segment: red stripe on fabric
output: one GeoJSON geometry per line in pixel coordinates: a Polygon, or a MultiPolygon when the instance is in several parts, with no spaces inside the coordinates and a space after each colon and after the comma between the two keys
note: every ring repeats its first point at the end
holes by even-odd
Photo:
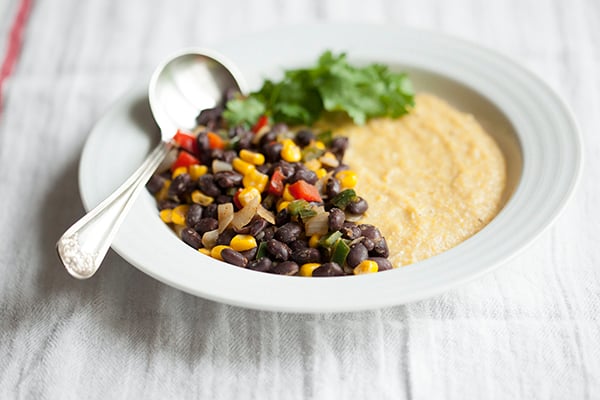
{"type": "Polygon", "coordinates": [[[7,47],[0,69],[0,114],[2,110],[3,100],[3,85],[6,80],[11,74],[18,59],[22,44],[22,34],[28,18],[32,3],[32,0],[21,0],[18,10],[10,30],[7,47]]]}

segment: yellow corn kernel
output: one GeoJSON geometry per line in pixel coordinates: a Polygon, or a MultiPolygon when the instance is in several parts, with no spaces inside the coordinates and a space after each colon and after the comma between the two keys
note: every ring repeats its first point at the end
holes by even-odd
{"type": "Polygon", "coordinates": [[[245,175],[255,169],[254,165],[248,162],[236,157],[232,162],[232,165],[235,170],[243,175],[245,175]]]}
{"type": "Polygon", "coordinates": [[[282,195],[282,199],[286,201],[291,201],[295,200],[294,196],[289,192],[289,186],[287,183],[284,187],[284,189],[282,195]]]}
{"type": "Polygon", "coordinates": [[[210,250],[206,248],[199,248],[198,251],[203,254],[209,256],[211,256],[211,250],[210,250]]]}
{"type": "Polygon", "coordinates": [[[243,208],[243,206],[244,206],[257,197],[260,199],[261,195],[260,191],[255,187],[249,187],[243,189],[239,191],[238,198],[239,202],[243,208]]]}
{"type": "Polygon", "coordinates": [[[242,234],[238,234],[233,237],[230,242],[230,246],[233,250],[241,252],[257,247],[257,243],[256,240],[253,236],[249,235],[242,234]]]}
{"type": "Polygon", "coordinates": [[[221,255],[222,250],[226,249],[227,248],[231,248],[230,246],[224,245],[219,245],[212,248],[210,253],[211,257],[215,258],[222,261],[223,259],[221,255]]]}
{"type": "Polygon", "coordinates": [[[196,180],[201,176],[207,173],[209,168],[205,165],[196,164],[188,167],[189,172],[191,179],[195,181],[196,180]]]}
{"type": "Polygon", "coordinates": [[[311,236],[309,240],[309,247],[314,248],[318,247],[318,244],[321,238],[321,235],[315,234],[311,236]]]}
{"type": "Polygon", "coordinates": [[[287,208],[290,202],[291,201],[287,201],[280,199],[280,201],[278,201],[276,208],[278,212],[282,211],[282,210],[287,208]]]}
{"type": "Polygon", "coordinates": [[[155,198],[159,201],[165,200],[168,198],[168,194],[169,188],[171,184],[171,180],[166,180],[162,188],[155,194],[155,198]]]}
{"type": "Polygon", "coordinates": [[[302,153],[300,147],[295,144],[292,140],[286,139],[283,144],[283,147],[280,154],[282,159],[288,162],[299,162],[302,157],[302,153]]]}
{"type": "Polygon", "coordinates": [[[306,263],[301,266],[299,272],[300,276],[303,276],[308,277],[312,276],[313,271],[321,266],[321,264],[317,263],[306,263]]]}
{"type": "Polygon", "coordinates": [[[318,179],[320,179],[327,175],[327,170],[323,169],[325,168],[320,168],[315,171],[315,172],[318,179]]]}
{"type": "Polygon", "coordinates": [[[357,173],[351,170],[345,170],[337,173],[335,176],[340,182],[342,189],[350,189],[355,187],[357,183],[357,173]]]}
{"type": "Polygon", "coordinates": [[[173,223],[177,225],[185,225],[185,221],[187,213],[189,209],[189,205],[185,204],[187,205],[180,205],[176,207],[172,210],[172,216],[171,218],[173,223]]]}
{"type": "Polygon", "coordinates": [[[314,144],[315,147],[319,149],[324,150],[326,148],[325,144],[321,141],[316,141],[314,144]]]}
{"type": "Polygon", "coordinates": [[[199,190],[194,190],[191,194],[191,199],[193,203],[199,204],[203,206],[207,206],[214,202],[214,198],[206,195],[199,190]]]}
{"type": "Polygon", "coordinates": [[[321,169],[321,164],[319,160],[317,159],[311,159],[313,160],[306,161],[304,164],[308,169],[314,172],[316,172],[320,167],[321,169]]]}
{"type": "Polygon", "coordinates": [[[369,260],[365,260],[360,263],[353,269],[353,273],[356,275],[361,274],[374,273],[378,272],[378,265],[375,261],[369,260]]]}
{"type": "Polygon", "coordinates": [[[172,210],[170,209],[162,209],[159,214],[162,221],[166,223],[171,223],[172,221],[172,210]]]}
{"type": "Polygon", "coordinates": [[[265,158],[263,154],[251,151],[246,149],[242,149],[239,154],[240,158],[245,161],[254,165],[260,165],[264,164],[265,160],[265,158]]]}
{"type": "Polygon", "coordinates": [[[264,174],[254,169],[243,176],[243,184],[245,188],[255,187],[259,192],[263,192],[267,186],[269,178],[268,175],[264,174]]]}
{"type": "Polygon", "coordinates": [[[185,166],[181,166],[177,168],[172,172],[172,179],[174,179],[178,176],[183,174],[188,173],[188,168],[185,166]]]}

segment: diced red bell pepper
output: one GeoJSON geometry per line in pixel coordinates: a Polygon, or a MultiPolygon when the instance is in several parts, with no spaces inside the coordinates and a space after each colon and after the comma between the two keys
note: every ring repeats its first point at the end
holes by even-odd
{"type": "Polygon", "coordinates": [[[198,148],[198,144],[195,137],[190,134],[183,131],[179,129],[175,135],[174,135],[173,139],[178,146],[183,149],[189,152],[195,156],[198,156],[199,153],[198,148]]]}
{"type": "Polygon", "coordinates": [[[242,189],[238,189],[240,190],[236,191],[232,199],[232,200],[234,204],[237,208],[238,210],[242,208],[243,207],[239,199],[240,191],[241,193],[242,189]]]}
{"type": "Polygon", "coordinates": [[[200,161],[195,157],[186,151],[180,151],[176,160],[172,165],[171,167],[171,171],[173,171],[179,167],[188,167],[192,165],[200,164],[200,161]]]}
{"type": "Polygon", "coordinates": [[[269,120],[267,116],[266,115],[262,115],[258,120],[256,124],[251,128],[252,132],[256,133],[261,129],[268,124],[269,120]]]}
{"type": "Polygon", "coordinates": [[[268,188],[268,193],[278,196],[281,196],[284,190],[284,176],[280,167],[276,167],[271,177],[268,188]]]}
{"type": "Polygon", "coordinates": [[[299,180],[288,187],[290,194],[296,199],[303,199],[309,202],[322,202],[322,199],[320,195],[316,186],[310,184],[303,180],[299,180]]]}
{"type": "Polygon", "coordinates": [[[209,147],[212,149],[224,149],[225,147],[225,141],[217,134],[213,132],[209,132],[208,131],[207,136],[209,143],[209,147]]]}

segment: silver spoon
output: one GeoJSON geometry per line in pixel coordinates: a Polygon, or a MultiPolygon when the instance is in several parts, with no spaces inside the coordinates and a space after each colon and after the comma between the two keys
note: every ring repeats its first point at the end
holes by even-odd
{"type": "Polygon", "coordinates": [[[179,128],[191,130],[196,126],[196,118],[200,111],[214,107],[222,100],[223,94],[228,89],[242,90],[240,76],[236,69],[220,55],[212,51],[204,49],[187,49],[171,57],[157,67],[150,80],[148,94],[151,111],[161,131],[161,140],[157,147],[149,154],[141,166],[118,188],[108,197],[69,228],[58,241],[56,246],[60,258],[69,273],[77,279],[87,279],[95,274],[106,254],[124,218],[148,180],[173,147],[172,138],[179,128]]]}

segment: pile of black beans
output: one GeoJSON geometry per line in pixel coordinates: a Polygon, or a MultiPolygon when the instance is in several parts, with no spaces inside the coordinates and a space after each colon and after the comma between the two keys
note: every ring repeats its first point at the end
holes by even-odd
{"type": "Polygon", "coordinates": [[[228,227],[219,234],[213,246],[227,246],[220,251],[219,258],[228,263],[252,270],[287,275],[320,276],[336,276],[357,274],[356,267],[367,259],[377,264],[376,272],[391,269],[388,246],[380,230],[374,225],[357,223],[368,208],[366,200],[357,195],[341,206],[335,201],[345,189],[335,174],[350,168],[342,161],[348,145],[347,137],[332,137],[306,129],[294,131],[284,124],[276,124],[262,128],[258,133],[243,127],[225,127],[221,117],[222,107],[203,112],[197,119],[201,127],[196,135],[195,157],[209,170],[194,180],[191,173],[182,173],[173,178],[170,171],[155,174],[147,184],[147,189],[156,196],[159,210],[173,210],[186,205],[185,222],[171,225],[185,243],[207,255],[211,255],[211,248],[205,248],[203,237],[219,227],[218,206],[230,202],[236,212],[242,207],[235,197],[244,187],[244,176],[233,168],[214,172],[212,168],[214,160],[231,165],[243,149],[263,154],[266,161],[255,169],[268,176],[270,185],[275,169],[283,175],[283,184],[290,185],[301,180],[318,188],[322,201],[307,202],[308,207],[322,207],[328,214],[328,233],[319,237],[306,236],[305,217],[291,213],[289,207],[277,210],[283,199],[266,189],[261,194],[261,205],[274,216],[274,224],[257,215],[244,227],[237,229],[228,227]],[[325,153],[333,154],[336,162],[321,165],[327,174],[319,177],[313,169],[308,169],[306,160],[312,152],[319,156],[325,153]],[[302,151],[303,157],[299,162],[282,159],[282,138],[291,139],[302,151]],[[257,245],[243,251],[237,251],[229,246],[236,235],[250,235],[257,245]],[[225,143],[224,148],[211,148],[208,131],[218,133],[225,143]],[[343,241],[342,253],[333,254],[338,241],[343,241]],[[203,194],[200,201],[193,201],[196,192],[203,194]],[[335,239],[334,243],[327,243],[323,238],[335,239]]]}

